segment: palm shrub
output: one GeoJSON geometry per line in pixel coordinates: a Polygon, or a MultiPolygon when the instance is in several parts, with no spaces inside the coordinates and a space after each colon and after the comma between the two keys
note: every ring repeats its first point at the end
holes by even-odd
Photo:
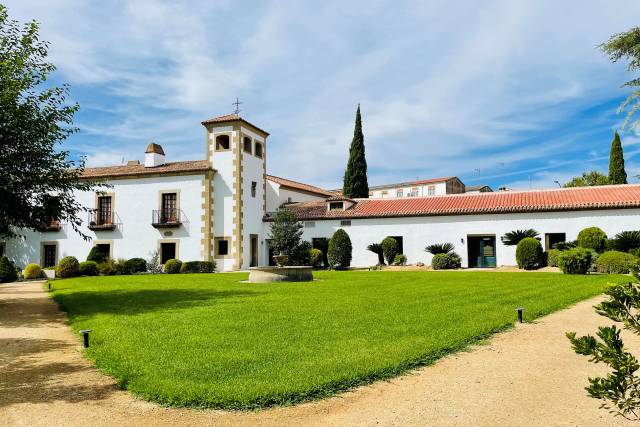
{"type": "Polygon", "coordinates": [[[638,264],[637,258],[633,255],[628,253],[617,251],[607,251],[600,255],[595,262],[596,270],[601,273],[620,274],[626,274],[630,272],[631,268],[638,264]]]}
{"type": "Polygon", "coordinates": [[[540,267],[543,259],[543,252],[541,244],[538,240],[532,237],[526,237],[517,243],[516,256],[516,260],[519,268],[527,270],[532,270],[540,267]]]}
{"type": "Polygon", "coordinates": [[[56,277],[63,278],[74,277],[79,275],[79,262],[75,257],[71,256],[67,256],[62,259],[56,267],[56,277]]]}
{"type": "Polygon", "coordinates": [[[381,243],[382,248],[384,257],[387,262],[387,264],[392,265],[396,255],[398,254],[399,250],[398,244],[396,240],[392,237],[386,237],[381,243]]]}
{"type": "Polygon", "coordinates": [[[557,267],[558,265],[558,261],[557,259],[559,255],[562,251],[558,249],[551,249],[547,251],[547,255],[546,257],[547,261],[547,265],[550,267],[557,267]]]}
{"type": "Polygon", "coordinates": [[[42,270],[40,265],[33,263],[31,263],[27,265],[23,271],[23,275],[25,279],[36,279],[41,277],[42,275],[42,270]]]}
{"type": "Polygon", "coordinates": [[[394,259],[394,265],[401,266],[406,265],[407,261],[407,259],[406,255],[402,254],[397,254],[394,259]]]}
{"type": "Polygon", "coordinates": [[[561,252],[557,258],[558,267],[566,274],[586,274],[589,270],[591,266],[593,256],[591,250],[581,247],[578,247],[561,252]]]}
{"type": "Polygon", "coordinates": [[[451,243],[434,243],[436,244],[431,244],[426,246],[425,251],[434,255],[441,254],[445,254],[449,253],[454,250],[455,246],[451,243]]]}
{"type": "Polygon", "coordinates": [[[508,246],[515,246],[522,240],[526,238],[535,238],[540,234],[534,229],[525,229],[523,230],[516,230],[509,232],[505,233],[501,238],[502,243],[508,246]]]}
{"type": "Polygon", "coordinates": [[[99,271],[97,263],[93,261],[83,261],[85,262],[80,262],[79,267],[79,274],[83,276],[97,276],[99,273],[99,271]]]}
{"type": "Polygon", "coordinates": [[[367,246],[367,250],[368,250],[374,253],[378,256],[378,265],[385,265],[384,254],[382,244],[378,243],[372,243],[367,246]]]}
{"type": "Polygon", "coordinates": [[[557,249],[561,251],[567,250],[570,249],[577,247],[577,241],[564,241],[566,242],[561,242],[555,243],[552,247],[553,249],[557,249]]]}
{"type": "Polygon", "coordinates": [[[310,264],[315,268],[319,268],[323,266],[323,261],[324,255],[322,251],[320,249],[312,248],[310,251],[310,264]]]}
{"type": "Polygon", "coordinates": [[[93,246],[89,252],[89,253],[86,260],[88,261],[92,261],[98,264],[99,264],[106,261],[105,257],[103,255],[99,250],[97,246],[93,246]]]}
{"type": "Polygon", "coordinates": [[[579,232],[577,242],[579,247],[596,250],[594,251],[598,252],[602,252],[605,248],[607,243],[607,236],[604,231],[597,227],[591,227],[583,229],[579,232]]]}
{"type": "Polygon", "coordinates": [[[613,249],[624,252],[628,252],[634,249],[640,248],[640,231],[624,231],[615,235],[613,239],[611,239],[611,245],[613,249]]]}
{"type": "Polygon", "coordinates": [[[166,261],[164,265],[164,269],[165,273],[170,274],[176,274],[180,273],[180,269],[182,265],[182,261],[178,259],[171,259],[166,261]]]}
{"type": "Polygon", "coordinates": [[[328,257],[329,267],[334,268],[349,268],[352,258],[352,244],[349,235],[342,229],[338,229],[333,235],[329,241],[328,250],[328,257]]]}

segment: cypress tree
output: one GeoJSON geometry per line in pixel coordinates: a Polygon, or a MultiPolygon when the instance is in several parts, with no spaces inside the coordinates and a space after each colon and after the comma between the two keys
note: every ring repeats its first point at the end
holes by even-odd
{"type": "Polygon", "coordinates": [[[365,150],[364,139],[361,120],[360,105],[358,104],[356,115],[354,133],[353,139],[350,147],[348,164],[344,175],[343,186],[343,195],[347,197],[360,198],[367,198],[369,193],[367,177],[367,165],[365,155],[365,150]]]}
{"type": "Polygon", "coordinates": [[[623,150],[618,132],[616,130],[611,146],[609,164],[609,184],[627,184],[627,176],[624,165],[624,161],[623,150]]]}

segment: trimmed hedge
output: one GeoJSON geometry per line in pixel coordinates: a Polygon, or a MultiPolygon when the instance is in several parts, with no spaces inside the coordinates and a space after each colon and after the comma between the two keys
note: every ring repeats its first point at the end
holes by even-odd
{"type": "Polygon", "coordinates": [[[519,268],[526,270],[531,270],[539,268],[541,266],[543,258],[543,252],[541,244],[538,240],[532,237],[526,237],[518,242],[516,252],[516,260],[519,268]]]}
{"type": "Polygon", "coordinates": [[[327,258],[331,268],[349,268],[352,258],[352,244],[349,235],[342,229],[338,229],[333,235],[329,241],[327,258]]]}
{"type": "Polygon", "coordinates": [[[607,242],[607,235],[600,228],[596,227],[591,227],[583,229],[579,232],[577,242],[579,247],[596,250],[594,251],[598,252],[602,252],[606,248],[607,242]]]}
{"type": "Polygon", "coordinates": [[[319,268],[323,266],[324,256],[323,252],[319,249],[314,248],[310,250],[310,264],[315,268],[319,268]]]}
{"type": "Polygon", "coordinates": [[[36,279],[41,277],[42,275],[42,270],[40,265],[34,263],[30,263],[25,267],[23,271],[23,275],[25,279],[36,279]]]}
{"type": "Polygon", "coordinates": [[[105,257],[103,255],[99,250],[97,246],[93,246],[90,251],[88,255],[86,260],[96,262],[94,263],[99,264],[106,261],[105,257]]]}
{"type": "Polygon", "coordinates": [[[95,276],[99,275],[99,273],[98,264],[94,261],[84,261],[79,264],[79,274],[83,276],[95,276]]]}
{"type": "Polygon", "coordinates": [[[559,255],[562,251],[558,249],[550,249],[549,251],[548,249],[546,256],[547,262],[547,266],[552,267],[557,267],[558,265],[558,257],[559,255]]]}
{"type": "Polygon", "coordinates": [[[211,273],[215,272],[216,265],[215,262],[209,261],[190,261],[188,262],[183,262],[180,268],[180,273],[211,273]]]}
{"type": "Polygon", "coordinates": [[[56,267],[56,277],[63,278],[74,277],[79,275],[79,262],[75,257],[71,256],[67,256],[62,259],[56,267]]]}
{"type": "Polygon", "coordinates": [[[181,265],[182,267],[182,263],[183,262],[178,259],[169,259],[164,265],[164,269],[165,273],[170,274],[176,274],[180,273],[181,265]]]}
{"type": "Polygon", "coordinates": [[[456,269],[461,267],[461,259],[458,254],[454,252],[451,252],[446,254],[442,253],[437,254],[433,256],[431,264],[434,270],[456,269]]]}
{"type": "Polygon", "coordinates": [[[132,258],[127,260],[125,264],[128,274],[131,274],[145,272],[147,271],[147,263],[145,259],[139,258],[132,258]]]}
{"type": "Polygon", "coordinates": [[[638,265],[638,259],[633,255],[619,251],[608,251],[599,256],[595,263],[597,271],[602,273],[619,274],[625,274],[629,273],[631,268],[638,265]]]}
{"type": "Polygon", "coordinates": [[[402,254],[397,254],[394,259],[393,265],[406,265],[407,263],[407,259],[406,255],[402,254]]]}
{"type": "Polygon", "coordinates": [[[558,265],[565,274],[586,274],[591,266],[593,255],[591,250],[580,247],[569,249],[570,250],[563,251],[558,255],[557,260],[558,265]]]}
{"type": "Polygon", "coordinates": [[[399,250],[399,246],[397,242],[394,238],[390,237],[386,237],[381,243],[382,248],[384,257],[387,262],[387,264],[392,265],[399,250]]]}

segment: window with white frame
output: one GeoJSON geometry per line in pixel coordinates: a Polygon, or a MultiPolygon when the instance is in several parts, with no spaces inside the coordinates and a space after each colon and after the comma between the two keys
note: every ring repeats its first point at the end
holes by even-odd
{"type": "Polygon", "coordinates": [[[427,194],[430,196],[434,196],[435,194],[435,186],[433,185],[429,185],[427,189],[427,194]]]}
{"type": "Polygon", "coordinates": [[[408,195],[410,197],[417,197],[418,195],[418,188],[416,187],[412,187],[411,190],[408,195]]]}
{"type": "Polygon", "coordinates": [[[396,197],[403,197],[403,189],[397,189],[396,192],[396,197]]]}

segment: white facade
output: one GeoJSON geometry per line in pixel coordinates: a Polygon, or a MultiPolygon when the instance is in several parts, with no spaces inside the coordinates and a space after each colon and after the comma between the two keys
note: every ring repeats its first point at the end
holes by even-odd
{"type": "Polygon", "coordinates": [[[267,212],[274,212],[284,203],[317,201],[325,199],[326,197],[298,191],[285,187],[271,180],[267,180],[267,212]]]}
{"type": "Polygon", "coordinates": [[[419,197],[441,195],[447,195],[446,182],[438,182],[426,184],[412,185],[402,185],[379,189],[373,189],[370,193],[370,198],[386,198],[409,197],[419,197]]]}

